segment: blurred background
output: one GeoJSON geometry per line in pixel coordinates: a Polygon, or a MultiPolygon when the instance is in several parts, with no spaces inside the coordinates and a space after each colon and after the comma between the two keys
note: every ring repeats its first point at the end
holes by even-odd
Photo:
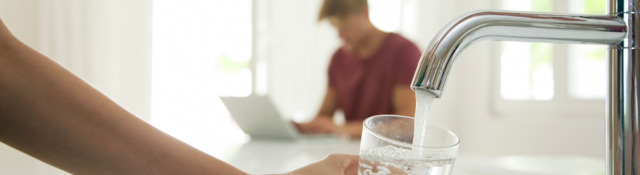
{"type": "MultiPolygon", "coordinates": [[[[317,22],[317,16],[322,0],[108,0],[0,0],[0,17],[14,35],[27,44],[65,67],[132,113],[163,131],[211,155],[221,158],[232,156],[238,151],[237,147],[250,140],[234,122],[217,96],[269,95],[283,115],[295,121],[306,121],[316,114],[326,89],[327,67],[331,56],[340,43],[336,32],[327,21],[317,22]]],[[[434,101],[429,120],[454,130],[461,139],[460,154],[503,155],[572,155],[592,157],[604,160],[605,141],[604,98],[606,90],[605,46],[485,41],[473,45],[462,54],[453,70],[443,97],[434,101]]],[[[448,22],[463,14],[477,10],[491,9],[590,14],[605,14],[605,0],[369,0],[371,21],[380,29],[401,34],[416,43],[420,49],[424,49],[438,30],[448,22]]],[[[67,174],[59,170],[0,143],[0,174],[67,174]]],[[[335,121],[341,121],[341,113],[336,113],[335,121]]]]}

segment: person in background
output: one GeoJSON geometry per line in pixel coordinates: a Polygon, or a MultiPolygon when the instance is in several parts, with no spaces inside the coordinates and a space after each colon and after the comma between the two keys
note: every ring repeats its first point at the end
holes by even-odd
{"type": "Polygon", "coordinates": [[[398,34],[385,32],[378,29],[370,22],[367,0],[324,0],[319,15],[319,21],[328,20],[337,31],[342,42],[342,46],[335,51],[330,62],[328,72],[328,87],[320,110],[315,118],[306,123],[296,123],[296,127],[303,133],[330,133],[355,137],[359,137],[362,132],[363,122],[365,118],[375,115],[384,114],[394,114],[408,116],[413,116],[415,109],[415,94],[410,85],[421,54],[415,44],[398,34]],[[338,108],[344,112],[346,123],[341,126],[336,125],[331,118],[338,108]]]}
{"type": "MultiPolygon", "coordinates": [[[[208,174],[231,175],[245,175],[246,173],[224,162],[202,152],[162,132],[134,116],[83,81],[50,59],[27,46],[14,37],[0,19],[0,141],[35,158],[73,174],[107,174],[130,175],[155,174],[186,174],[203,175],[208,174]]],[[[288,173],[292,175],[357,175],[358,156],[334,154],[318,162],[288,173]]]]}

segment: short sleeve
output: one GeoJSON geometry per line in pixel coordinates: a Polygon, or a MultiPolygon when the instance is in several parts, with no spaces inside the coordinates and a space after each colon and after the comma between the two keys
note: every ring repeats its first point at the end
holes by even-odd
{"type": "Polygon", "coordinates": [[[332,55],[328,68],[328,86],[331,87],[335,87],[336,83],[336,74],[338,55],[339,49],[332,55]]]}
{"type": "Polygon", "coordinates": [[[410,85],[412,80],[420,58],[421,54],[417,47],[414,44],[407,40],[407,43],[398,46],[397,53],[396,61],[397,65],[395,81],[395,85],[410,85]]]}

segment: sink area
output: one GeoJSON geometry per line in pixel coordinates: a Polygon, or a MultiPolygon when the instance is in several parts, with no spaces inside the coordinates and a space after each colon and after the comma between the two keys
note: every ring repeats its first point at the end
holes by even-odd
{"type": "MultiPolygon", "coordinates": [[[[360,143],[359,141],[345,140],[334,142],[287,142],[271,140],[253,140],[249,142],[229,149],[225,155],[214,155],[248,173],[282,173],[291,171],[324,158],[330,153],[358,154],[360,143]],[[271,150],[266,152],[263,150],[271,150]]],[[[461,152],[458,156],[454,165],[453,175],[605,175],[604,158],[598,158],[583,156],[572,156],[550,155],[546,156],[530,155],[484,155],[472,154],[461,152]]]]}
{"type": "Polygon", "coordinates": [[[602,158],[597,158],[582,156],[528,156],[524,155],[514,156],[496,156],[474,155],[468,155],[460,154],[455,164],[453,174],[456,175],[605,175],[605,160],[602,158]]]}

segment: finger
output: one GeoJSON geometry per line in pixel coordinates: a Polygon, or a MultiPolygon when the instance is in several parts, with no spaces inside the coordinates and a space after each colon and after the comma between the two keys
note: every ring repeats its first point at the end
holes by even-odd
{"type": "Polygon", "coordinates": [[[313,133],[317,133],[320,134],[325,133],[329,133],[332,131],[328,129],[320,126],[316,126],[318,127],[314,127],[312,130],[313,133]]]}
{"type": "Polygon", "coordinates": [[[349,156],[343,165],[343,167],[346,167],[344,173],[344,175],[357,175],[359,163],[359,156],[355,155],[346,155],[349,156]]]}
{"type": "Polygon", "coordinates": [[[328,132],[324,129],[320,127],[314,127],[309,129],[309,133],[319,134],[326,133],[328,132]]]}
{"type": "Polygon", "coordinates": [[[313,131],[313,129],[308,126],[305,126],[301,127],[301,132],[306,133],[312,133],[313,131]]]}
{"type": "Polygon", "coordinates": [[[315,127],[314,124],[310,123],[305,123],[297,125],[299,126],[299,130],[304,133],[314,132],[313,131],[315,127]]]}
{"type": "Polygon", "coordinates": [[[315,123],[314,126],[318,128],[327,128],[332,126],[332,125],[331,123],[321,122],[317,122],[319,123],[315,123]]]}
{"type": "Polygon", "coordinates": [[[338,127],[332,126],[320,126],[319,129],[320,130],[325,133],[334,133],[336,132],[336,128],[338,127]]]}
{"type": "Polygon", "coordinates": [[[353,175],[357,175],[359,156],[357,155],[337,154],[331,154],[325,159],[329,161],[337,163],[339,168],[337,169],[336,170],[336,174],[353,175]]]}
{"type": "Polygon", "coordinates": [[[296,129],[301,130],[303,130],[303,128],[302,124],[297,123],[293,121],[290,122],[294,125],[295,128],[296,126],[296,129]]]}
{"type": "Polygon", "coordinates": [[[324,133],[324,132],[321,128],[315,127],[314,128],[310,128],[309,131],[309,133],[315,133],[317,134],[324,133]]]}
{"type": "Polygon", "coordinates": [[[324,127],[321,123],[316,123],[312,125],[310,125],[308,126],[308,130],[313,133],[323,133],[327,132],[327,129],[325,129],[325,125],[324,127]]]}

